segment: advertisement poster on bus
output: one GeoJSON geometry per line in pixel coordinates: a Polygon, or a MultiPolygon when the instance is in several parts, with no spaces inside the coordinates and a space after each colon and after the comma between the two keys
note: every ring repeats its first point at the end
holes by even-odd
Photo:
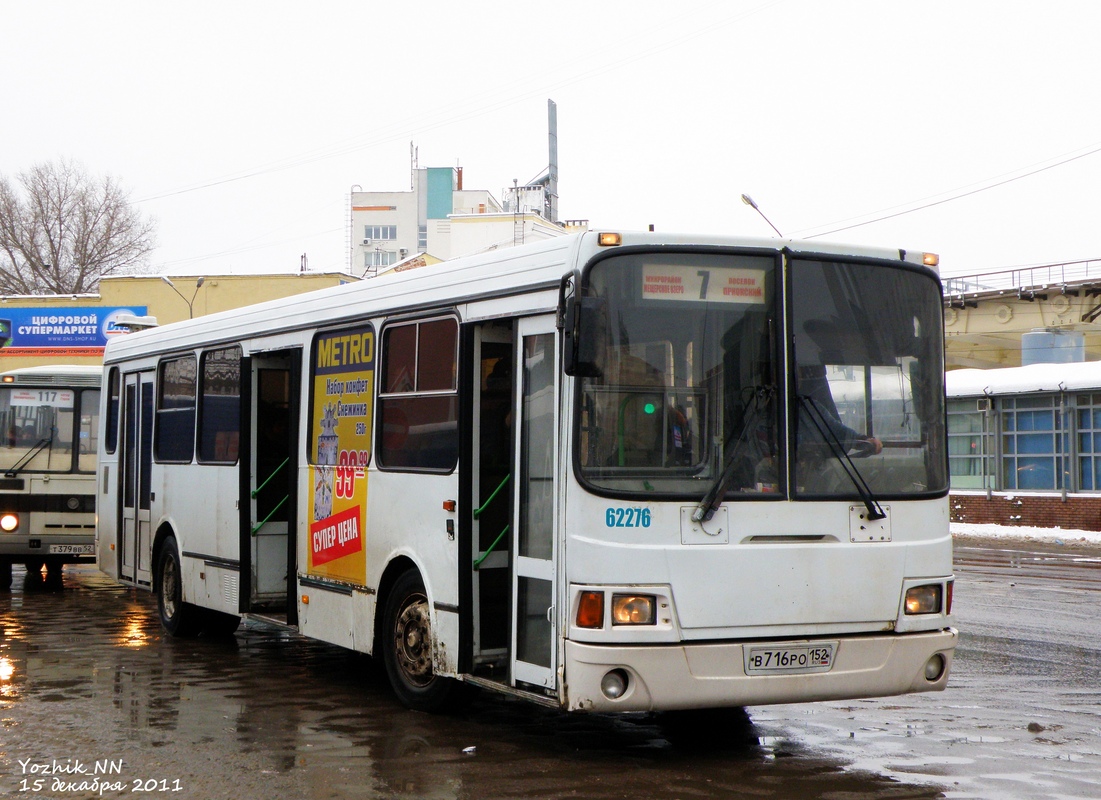
{"type": "Polygon", "coordinates": [[[367,469],[371,456],[372,403],[375,365],[375,335],[372,327],[368,325],[320,334],[315,341],[311,361],[312,391],[310,445],[310,517],[307,571],[313,577],[328,578],[363,584],[366,573],[364,529],[367,492],[367,469]]]}
{"type": "Polygon", "coordinates": [[[127,329],[118,325],[120,316],[143,316],[148,312],[145,306],[122,307],[75,306],[71,307],[5,307],[0,314],[0,357],[57,356],[88,356],[101,355],[108,339],[115,335],[125,333],[127,329]]]}

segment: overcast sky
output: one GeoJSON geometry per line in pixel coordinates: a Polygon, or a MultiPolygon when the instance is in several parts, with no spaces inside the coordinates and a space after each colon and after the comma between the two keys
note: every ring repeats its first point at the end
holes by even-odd
{"type": "Polygon", "coordinates": [[[0,72],[4,77],[0,173],[11,179],[35,163],[74,158],[94,175],[113,174],[159,228],[150,270],[179,275],[298,270],[303,252],[311,270],[341,270],[348,265],[348,191],[410,189],[411,142],[422,166],[463,166],[465,187],[492,191],[534,178],[547,166],[547,99],[557,102],[561,217],[587,219],[598,228],[773,235],[766,223],[739,199],[746,192],[785,235],[939,252],[946,276],[1101,257],[1097,188],[1101,183],[1101,4],[1090,0],[921,0],[679,0],[557,0],[553,3],[347,0],[215,2],[0,0],[0,72]]]}

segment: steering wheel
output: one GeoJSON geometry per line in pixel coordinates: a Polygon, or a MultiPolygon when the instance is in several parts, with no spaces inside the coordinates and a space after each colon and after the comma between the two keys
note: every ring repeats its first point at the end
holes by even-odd
{"type": "Polygon", "coordinates": [[[873,442],[866,440],[857,440],[853,442],[848,451],[848,455],[853,458],[865,458],[876,454],[876,447],[873,442]]]}

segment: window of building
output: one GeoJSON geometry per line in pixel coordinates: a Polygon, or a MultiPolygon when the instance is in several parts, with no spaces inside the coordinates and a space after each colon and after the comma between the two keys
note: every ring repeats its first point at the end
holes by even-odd
{"type": "Polygon", "coordinates": [[[457,409],[457,359],[458,327],[456,319],[448,317],[389,326],[382,333],[382,370],[380,398],[381,422],[376,450],[382,468],[441,471],[454,469],[458,452],[457,409]]]}
{"type": "Polygon", "coordinates": [[[165,360],[160,363],[155,418],[154,453],[157,461],[178,462],[188,462],[193,458],[196,403],[196,358],[192,355],[184,357],[165,360]]]}
{"type": "Polygon", "coordinates": [[[1077,424],[1077,451],[1079,488],[1084,491],[1101,491],[1101,394],[1079,394],[1077,398],[1076,420],[1077,424]]]}
{"type": "Polygon", "coordinates": [[[397,237],[397,225],[366,225],[364,231],[364,240],[377,241],[382,240],[386,241],[395,240],[397,237]]]}
{"type": "Polygon", "coordinates": [[[198,449],[200,462],[231,464],[236,462],[238,457],[240,429],[241,347],[236,346],[204,352],[201,357],[198,449]]]}
{"type": "Polygon", "coordinates": [[[1068,487],[1067,466],[1064,462],[1069,449],[1058,396],[1006,397],[1001,399],[1002,427],[1002,473],[1004,489],[1042,489],[1053,490],[1068,487]]]}
{"type": "Polygon", "coordinates": [[[368,268],[373,268],[390,266],[398,262],[398,253],[394,251],[378,250],[367,250],[364,254],[364,266],[368,268]]]}
{"type": "Polygon", "coordinates": [[[983,489],[994,488],[994,442],[989,423],[993,418],[990,409],[992,400],[988,398],[966,398],[949,400],[947,405],[948,415],[948,437],[950,480],[952,489],[983,489]]]}

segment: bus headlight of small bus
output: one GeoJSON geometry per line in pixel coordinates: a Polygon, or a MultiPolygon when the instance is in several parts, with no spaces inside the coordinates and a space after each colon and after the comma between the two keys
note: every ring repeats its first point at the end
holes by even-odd
{"type": "Polygon", "coordinates": [[[5,513],[0,516],[0,529],[6,532],[11,532],[16,530],[19,526],[19,518],[17,514],[13,513],[5,513]]]}

